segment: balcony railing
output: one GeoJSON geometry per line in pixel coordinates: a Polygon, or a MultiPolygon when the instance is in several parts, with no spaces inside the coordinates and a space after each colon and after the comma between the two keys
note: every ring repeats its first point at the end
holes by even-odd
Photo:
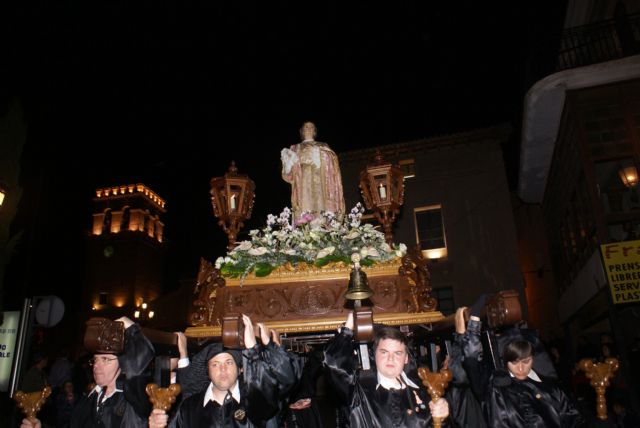
{"type": "Polygon", "coordinates": [[[557,71],[589,65],[621,58],[640,53],[640,14],[632,14],[619,19],[614,19],[564,30],[558,58],[557,71]]]}

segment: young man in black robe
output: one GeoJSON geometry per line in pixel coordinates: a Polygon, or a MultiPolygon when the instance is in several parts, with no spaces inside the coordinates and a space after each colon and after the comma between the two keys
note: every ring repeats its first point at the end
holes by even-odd
{"type": "Polygon", "coordinates": [[[253,326],[249,317],[243,315],[245,348],[242,352],[224,349],[220,343],[211,344],[198,353],[188,367],[178,372],[178,382],[182,385],[185,397],[171,421],[163,410],[153,410],[149,418],[149,428],[161,428],[166,426],[182,428],[234,428],[238,427],[249,428],[257,427],[274,428],[278,427],[277,417],[280,402],[298,380],[287,353],[270,340],[269,334],[263,325],[258,324],[263,347],[257,343],[253,326]]]}
{"type": "Polygon", "coordinates": [[[483,399],[482,403],[488,428],[574,428],[586,426],[586,422],[574,404],[555,379],[544,375],[552,366],[547,356],[541,352],[540,358],[536,353],[535,344],[516,329],[507,330],[502,336],[503,344],[501,354],[505,367],[499,367],[492,372],[482,363],[483,347],[480,339],[481,321],[473,309],[465,331],[463,324],[456,329],[461,336],[461,344],[464,356],[464,366],[477,395],[483,399]]]}
{"type": "MultiPolygon", "coordinates": [[[[87,395],[82,397],[72,412],[70,428],[91,428],[95,427],[114,428],[134,428],[146,426],[146,417],[151,409],[148,398],[144,390],[148,381],[145,377],[139,376],[145,369],[151,361],[155,352],[151,343],[142,333],[139,326],[125,316],[117,320],[124,322],[125,332],[124,352],[118,356],[108,350],[95,350],[91,363],[96,387],[87,395]]],[[[34,422],[24,419],[20,428],[42,428],[39,419],[34,422]]]]}
{"type": "Polygon", "coordinates": [[[333,388],[350,407],[350,428],[385,428],[389,427],[410,428],[432,427],[432,416],[446,418],[449,414],[449,404],[442,398],[435,402],[431,402],[424,389],[417,386],[404,372],[405,367],[409,362],[408,340],[404,334],[392,327],[377,328],[374,346],[376,369],[367,371],[356,371],[353,350],[353,314],[349,313],[346,324],[328,344],[325,351],[325,365],[328,369],[328,377],[333,388]]]}

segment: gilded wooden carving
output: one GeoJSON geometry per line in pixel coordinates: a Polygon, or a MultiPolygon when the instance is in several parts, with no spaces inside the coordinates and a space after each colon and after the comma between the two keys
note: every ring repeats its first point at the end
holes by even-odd
{"type": "Polygon", "coordinates": [[[195,309],[190,318],[192,325],[221,325],[221,320],[220,309],[217,304],[223,287],[225,286],[225,282],[220,273],[212,264],[203,258],[201,258],[194,294],[199,295],[193,303],[195,309]]]}
{"type": "MultiPolygon", "coordinates": [[[[337,263],[320,268],[302,264],[295,269],[291,266],[282,266],[265,277],[247,276],[241,284],[238,278],[222,278],[219,272],[203,259],[196,288],[198,295],[191,318],[192,327],[189,331],[191,337],[220,336],[222,320],[228,314],[249,314],[254,321],[283,326],[282,333],[325,331],[334,319],[344,322],[348,309],[345,298],[350,270],[349,266],[337,263]]],[[[434,310],[438,303],[430,296],[431,290],[426,262],[418,250],[418,255],[403,259],[398,259],[364,268],[367,274],[369,287],[375,292],[369,302],[373,310],[374,320],[391,316],[395,325],[413,324],[411,314],[427,314],[427,318],[420,316],[420,323],[441,319],[442,315],[434,310]]]]}
{"type": "Polygon", "coordinates": [[[436,299],[431,296],[432,287],[430,283],[430,273],[427,267],[427,260],[423,257],[419,247],[415,247],[406,254],[402,259],[402,264],[399,270],[399,274],[408,278],[411,286],[411,296],[407,306],[407,312],[417,312],[432,311],[436,309],[437,305],[436,299]]]}

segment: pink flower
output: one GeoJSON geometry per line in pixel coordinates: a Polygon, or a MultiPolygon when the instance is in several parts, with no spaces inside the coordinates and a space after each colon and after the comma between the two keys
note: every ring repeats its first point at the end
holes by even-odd
{"type": "Polygon", "coordinates": [[[295,222],[295,224],[296,226],[308,223],[314,219],[314,216],[310,213],[303,213],[295,222]]]}

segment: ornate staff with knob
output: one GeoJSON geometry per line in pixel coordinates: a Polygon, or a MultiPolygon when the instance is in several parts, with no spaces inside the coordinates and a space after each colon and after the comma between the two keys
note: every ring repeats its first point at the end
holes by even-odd
{"type": "Polygon", "coordinates": [[[146,385],[146,392],[152,405],[154,410],[156,409],[168,412],[175,402],[177,397],[181,392],[181,388],[179,384],[172,384],[166,388],[162,388],[154,383],[146,385]]]}
{"type": "MultiPolygon", "coordinates": [[[[446,389],[449,383],[452,379],[452,372],[447,369],[443,369],[438,372],[431,372],[428,368],[420,367],[418,373],[432,400],[434,402],[443,397],[446,389]]],[[[433,415],[433,424],[434,428],[441,428],[444,419],[433,415]]]]}
{"type": "Polygon", "coordinates": [[[38,391],[26,393],[22,391],[16,391],[13,397],[16,402],[18,407],[22,410],[28,420],[34,424],[37,420],[36,415],[40,410],[46,399],[50,396],[52,391],[50,387],[46,386],[42,391],[38,391]]]}
{"type": "Polygon", "coordinates": [[[595,363],[590,359],[583,359],[576,365],[579,369],[585,372],[585,374],[590,381],[591,386],[596,390],[597,398],[597,404],[596,408],[597,412],[597,417],[601,420],[607,420],[607,411],[605,394],[606,390],[610,385],[610,379],[614,377],[619,367],[619,361],[615,358],[607,358],[604,363],[595,363]]]}

